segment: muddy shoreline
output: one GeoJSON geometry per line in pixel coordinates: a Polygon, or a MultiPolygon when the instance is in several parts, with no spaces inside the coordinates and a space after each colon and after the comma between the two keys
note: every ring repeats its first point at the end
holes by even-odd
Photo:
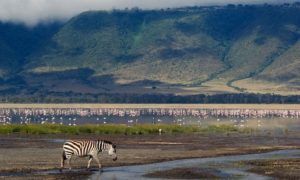
{"type": "Polygon", "coordinates": [[[175,168],[170,170],[162,171],[157,171],[144,175],[144,177],[155,178],[174,179],[176,178],[181,179],[202,179],[204,178],[209,179],[213,179],[222,178],[216,175],[215,174],[216,169],[206,168],[193,167],[189,168],[175,168]]]}
{"type": "MultiPolygon", "coordinates": [[[[44,174],[38,174],[34,172],[49,170],[57,170],[59,166],[63,141],[67,139],[106,139],[112,141],[117,144],[119,157],[118,161],[113,162],[109,156],[105,155],[100,156],[103,167],[112,167],[130,165],[145,164],[180,159],[208,157],[242,154],[259,153],[283,149],[300,149],[300,137],[297,133],[289,136],[273,136],[266,134],[255,135],[239,134],[209,134],[205,135],[193,134],[172,134],[156,135],[103,135],[99,136],[93,135],[31,135],[13,134],[11,135],[0,135],[0,179],[8,178],[13,179],[81,179],[90,175],[93,172],[85,170],[87,159],[83,158],[78,158],[73,161],[72,168],[81,170],[76,172],[66,170],[62,173],[44,174]],[[14,176],[10,175],[17,174],[14,176]]],[[[92,161],[92,168],[96,169],[96,163],[92,161]]]]}
{"type": "MultiPolygon", "coordinates": [[[[135,172],[139,170],[143,177],[174,179],[209,179],[213,178],[222,179],[234,179],[238,177],[250,179],[270,179],[270,177],[282,179],[299,179],[300,177],[299,165],[300,161],[300,149],[294,149],[292,150],[279,150],[263,153],[242,155],[222,156],[207,158],[197,158],[193,159],[172,161],[156,164],[150,172],[146,170],[145,166],[150,167],[152,165],[144,165],[144,167],[127,167],[127,173],[123,173],[123,176],[133,176],[131,172],[135,172]]],[[[124,167],[122,172],[126,172],[124,167]]],[[[106,177],[110,177],[107,174],[106,177]]]]}

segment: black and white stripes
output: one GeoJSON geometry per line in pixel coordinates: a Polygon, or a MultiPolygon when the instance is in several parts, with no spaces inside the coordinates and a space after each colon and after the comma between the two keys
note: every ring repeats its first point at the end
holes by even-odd
{"type": "Polygon", "coordinates": [[[83,140],[81,141],[68,141],[64,143],[63,147],[63,151],[61,163],[61,168],[64,168],[64,164],[65,160],[67,160],[71,170],[71,165],[70,163],[72,156],[84,157],[89,156],[89,159],[87,168],[89,168],[91,163],[92,159],[96,160],[99,166],[101,169],[101,165],[98,156],[99,152],[102,152],[107,151],[109,155],[114,156],[113,161],[117,160],[116,147],[115,145],[108,141],[104,140],[99,140],[91,141],[87,140],[83,140]]]}

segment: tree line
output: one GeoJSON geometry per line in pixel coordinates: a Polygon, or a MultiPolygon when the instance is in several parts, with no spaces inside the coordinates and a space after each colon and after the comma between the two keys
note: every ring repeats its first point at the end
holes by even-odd
{"type": "Polygon", "coordinates": [[[273,94],[257,94],[251,93],[229,94],[223,94],[207,95],[203,94],[182,96],[170,94],[113,94],[107,93],[95,94],[91,94],[73,93],[71,92],[65,93],[50,92],[37,95],[0,95],[0,103],[200,103],[207,104],[205,103],[236,104],[252,104],[263,103],[270,104],[268,103],[291,104],[296,104],[300,103],[300,95],[295,95],[285,96],[273,94]]]}

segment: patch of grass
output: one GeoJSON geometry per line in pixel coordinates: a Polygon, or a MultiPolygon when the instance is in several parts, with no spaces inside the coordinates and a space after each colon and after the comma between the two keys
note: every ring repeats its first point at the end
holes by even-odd
{"type": "MultiPolygon", "coordinates": [[[[267,93],[271,93],[283,95],[295,95],[299,94],[299,89],[297,89],[297,87],[290,84],[276,82],[272,82],[264,80],[251,78],[247,78],[247,79],[240,80],[233,82],[233,85],[240,88],[245,89],[247,89],[247,92],[254,93],[262,93],[266,94],[267,93]]],[[[292,72],[294,72],[293,69],[292,72]]]]}
{"type": "Polygon", "coordinates": [[[207,132],[215,133],[228,132],[237,132],[238,130],[238,129],[232,126],[226,125],[211,125],[206,128],[203,128],[202,131],[207,132]]]}
{"type": "Polygon", "coordinates": [[[211,125],[206,127],[190,126],[184,126],[164,124],[141,124],[130,126],[123,124],[117,124],[95,125],[91,124],[75,126],[71,126],[51,124],[43,124],[45,125],[38,124],[20,125],[14,124],[12,125],[0,125],[0,134],[10,134],[14,133],[29,134],[124,134],[131,135],[154,134],[158,134],[160,129],[162,133],[166,133],[170,134],[177,133],[197,133],[201,134],[206,133],[229,133],[236,132],[247,133],[247,131],[244,131],[232,126],[228,125],[211,125]]]}

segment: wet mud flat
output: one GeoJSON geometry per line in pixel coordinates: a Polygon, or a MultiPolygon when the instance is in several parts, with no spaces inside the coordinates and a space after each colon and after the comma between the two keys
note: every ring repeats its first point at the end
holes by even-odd
{"type": "MultiPolygon", "coordinates": [[[[300,149],[295,149],[293,150],[278,150],[270,152],[256,154],[223,156],[207,158],[200,158],[166,162],[157,165],[160,169],[146,174],[142,176],[148,178],[180,179],[251,179],[270,179],[274,178],[285,179],[299,179],[300,177],[299,165],[300,159],[300,149]]],[[[135,169],[143,170],[141,167],[135,169]]],[[[130,176],[129,172],[127,176],[130,176]]]]}
{"type": "Polygon", "coordinates": [[[280,179],[300,179],[300,158],[296,158],[294,159],[284,159],[268,160],[264,160],[252,161],[242,162],[246,165],[250,165],[252,167],[247,171],[255,173],[280,179]]]}
{"type": "Polygon", "coordinates": [[[4,171],[0,172],[0,179],[20,180],[25,179],[35,180],[44,179],[52,180],[57,179],[65,179],[80,180],[85,179],[92,175],[92,171],[86,171],[82,170],[74,171],[69,171],[61,172],[58,170],[50,170],[38,171],[34,170],[30,171],[31,170],[25,170],[18,172],[20,170],[16,170],[14,171],[4,171]]]}
{"type": "Polygon", "coordinates": [[[216,174],[220,173],[215,171],[217,171],[217,170],[209,168],[193,167],[189,167],[191,168],[176,168],[168,170],[162,171],[157,171],[146,174],[144,177],[153,178],[176,179],[174,178],[181,179],[204,179],[202,178],[211,179],[216,179],[221,177],[217,175],[216,174]]]}
{"type": "MultiPolygon", "coordinates": [[[[66,169],[61,173],[58,170],[60,163],[63,142],[67,139],[104,139],[112,141],[117,144],[118,151],[118,161],[113,162],[110,156],[104,154],[99,156],[105,171],[110,169],[105,168],[145,164],[190,158],[199,158],[247,154],[260,153],[283,149],[295,149],[300,148],[300,137],[297,133],[289,136],[273,136],[266,134],[255,135],[239,134],[209,134],[205,135],[193,134],[180,134],[146,135],[72,135],[29,135],[14,134],[10,135],[0,135],[0,179],[84,179],[89,177],[97,171],[95,162],[92,162],[93,171],[86,170],[87,158],[75,158],[72,163],[73,171],[66,169]]],[[[183,172],[188,171],[208,176],[217,174],[214,168],[195,169],[194,167],[186,169],[176,169],[183,172]]]]}

